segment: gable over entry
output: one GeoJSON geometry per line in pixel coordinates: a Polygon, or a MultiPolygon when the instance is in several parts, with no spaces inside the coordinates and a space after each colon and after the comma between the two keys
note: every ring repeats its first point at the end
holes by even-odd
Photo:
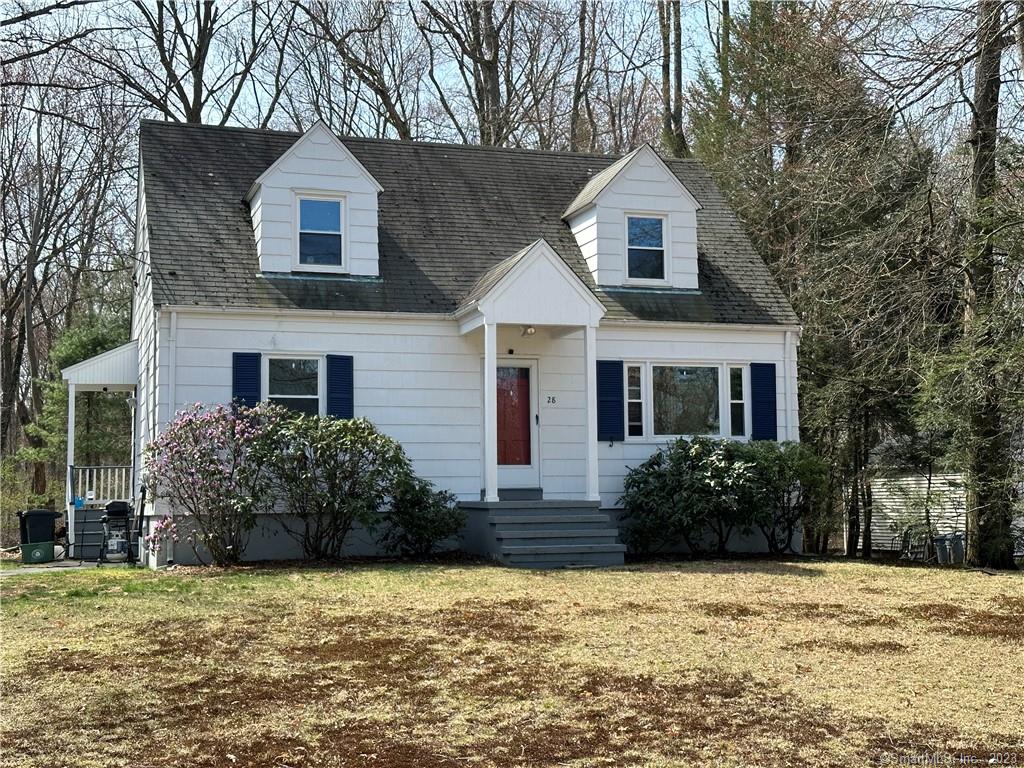
{"type": "Polygon", "coordinates": [[[586,499],[599,501],[597,442],[596,329],[606,309],[589,289],[544,240],[540,239],[497,265],[482,276],[455,314],[462,335],[482,327],[484,354],[483,398],[484,408],[484,502],[498,502],[498,421],[497,370],[498,364],[497,325],[518,325],[528,329],[538,326],[576,330],[583,328],[583,374],[586,384],[586,499]]]}

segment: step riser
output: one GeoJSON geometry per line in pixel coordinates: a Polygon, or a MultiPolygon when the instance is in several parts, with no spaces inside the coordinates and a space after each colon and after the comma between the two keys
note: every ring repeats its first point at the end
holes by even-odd
{"type": "Polygon", "coordinates": [[[527,516],[505,515],[493,515],[488,520],[489,524],[499,527],[514,525],[540,525],[555,524],[576,526],[586,524],[601,524],[607,526],[612,524],[608,515],[602,514],[559,514],[557,515],[535,515],[527,516]]]}
{"type": "Polygon", "coordinates": [[[531,538],[542,539],[561,535],[562,538],[567,537],[617,536],[618,531],[606,525],[596,525],[590,526],[586,525],[569,528],[562,526],[504,526],[492,529],[492,536],[498,540],[510,538],[531,538]]]}
{"type": "Polygon", "coordinates": [[[527,545],[511,545],[503,544],[498,551],[504,556],[517,556],[558,555],[569,557],[594,553],[617,552],[625,552],[624,545],[613,543],[604,542],[596,544],[547,544],[534,541],[527,545]]]}
{"type": "Polygon", "coordinates": [[[513,547],[534,547],[540,545],[558,547],[592,546],[613,547],[617,545],[616,537],[611,536],[603,537],[584,537],[541,539],[534,538],[530,539],[517,539],[513,538],[498,540],[502,548],[513,547]]]}
{"type": "Polygon", "coordinates": [[[506,537],[529,538],[536,538],[540,539],[557,537],[562,538],[573,538],[579,536],[585,537],[590,536],[608,536],[615,537],[618,533],[617,529],[605,526],[601,527],[584,527],[557,525],[547,525],[531,528],[521,529],[497,528],[493,529],[493,535],[498,538],[506,537]]]}
{"type": "Polygon", "coordinates": [[[565,521],[567,522],[533,524],[528,522],[520,522],[513,524],[492,525],[491,530],[497,535],[518,532],[535,532],[568,531],[578,532],[591,535],[596,531],[612,531],[617,533],[617,529],[607,521],[597,522],[585,522],[565,521]]]}

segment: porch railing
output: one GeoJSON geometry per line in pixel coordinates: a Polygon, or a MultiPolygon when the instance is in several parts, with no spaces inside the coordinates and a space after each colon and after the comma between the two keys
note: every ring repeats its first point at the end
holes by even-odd
{"type": "Polygon", "coordinates": [[[129,500],[132,494],[132,466],[72,466],[74,498],[81,498],[85,504],[98,504],[113,500],[129,500]]]}

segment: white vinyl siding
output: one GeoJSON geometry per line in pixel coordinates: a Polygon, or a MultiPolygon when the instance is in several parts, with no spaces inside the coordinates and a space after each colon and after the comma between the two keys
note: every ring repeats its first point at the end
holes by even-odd
{"type": "MultiPolygon", "coordinates": [[[[239,350],[262,351],[264,356],[278,354],[319,356],[336,352],[354,356],[354,415],[367,418],[403,444],[418,473],[467,500],[478,499],[482,482],[482,429],[480,379],[482,343],[477,334],[459,335],[456,321],[443,319],[343,319],[332,315],[323,318],[179,313],[177,322],[175,410],[193,403],[228,403],[231,397],[231,354],[239,350]]],[[[497,341],[503,353],[513,348],[515,357],[537,358],[540,387],[540,461],[546,498],[580,498],[585,491],[585,386],[582,331],[552,339],[545,331],[524,339],[518,326],[500,327],[497,341]]]]}
{"type": "MultiPolygon", "coordinates": [[[[229,403],[233,351],[259,351],[265,356],[279,354],[318,357],[334,353],[354,356],[354,415],[367,418],[403,444],[418,473],[466,500],[477,500],[482,486],[481,333],[459,334],[457,321],[438,317],[349,317],[342,314],[178,312],[176,321],[174,407],[170,408],[166,374],[160,378],[162,424],[170,413],[197,402],[229,403]]],[[[498,326],[498,347],[504,357],[537,359],[539,384],[541,484],[546,498],[580,499],[585,493],[586,398],[582,330],[552,334],[540,326],[535,336],[523,337],[519,325],[498,326]]],[[[598,328],[598,359],[616,359],[640,363],[691,361],[725,365],[771,362],[776,363],[780,437],[786,433],[786,413],[783,381],[784,331],[626,324],[598,328]]],[[[604,506],[616,506],[627,467],[635,466],[666,440],[647,436],[599,446],[599,484],[604,506]]],[[[169,311],[161,312],[162,360],[168,359],[169,311]]]]}

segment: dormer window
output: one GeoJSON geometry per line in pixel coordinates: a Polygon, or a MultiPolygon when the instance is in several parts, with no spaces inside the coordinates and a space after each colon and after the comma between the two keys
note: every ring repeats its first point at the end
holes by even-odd
{"type": "Polygon", "coordinates": [[[344,220],[344,200],[337,198],[327,198],[302,196],[298,198],[299,220],[298,245],[298,264],[300,268],[315,270],[323,268],[327,271],[341,271],[344,266],[343,224],[344,220]]]}
{"type": "Polygon", "coordinates": [[[628,215],[626,219],[627,229],[627,276],[630,281],[644,282],[653,281],[662,282],[666,280],[665,216],[643,215],[628,215]]]}

